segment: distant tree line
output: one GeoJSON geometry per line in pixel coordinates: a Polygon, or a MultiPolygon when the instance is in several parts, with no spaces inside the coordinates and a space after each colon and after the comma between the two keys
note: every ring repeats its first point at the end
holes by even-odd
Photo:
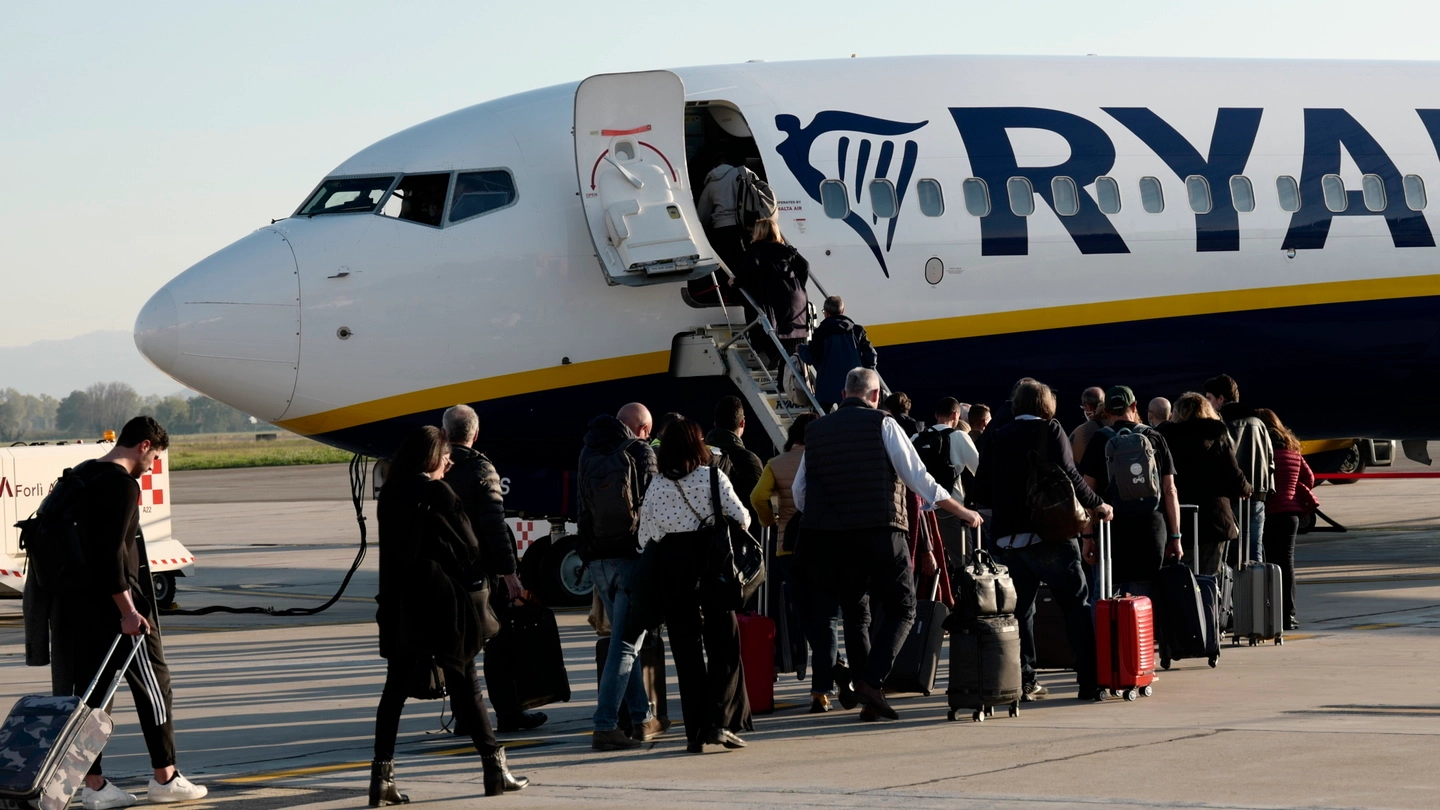
{"type": "Polygon", "coordinates": [[[60,400],[45,394],[37,396],[22,393],[12,388],[0,390],[0,442],[7,443],[59,438],[97,439],[106,430],[118,430],[133,416],[143,413],[153,415],[171,434],[225,433],[249,430],[253,424],[247,414],[204,396],[154,396],[142,397],[128,384],[115,382],[95,383],[84,390],[77,390],[60,400]]]}

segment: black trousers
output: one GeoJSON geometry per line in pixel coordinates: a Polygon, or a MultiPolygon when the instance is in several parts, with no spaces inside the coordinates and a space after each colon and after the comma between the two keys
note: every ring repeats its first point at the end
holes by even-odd
{"type": "MultiPolygon", "coordinates": [[[[97,672],[101,671],[100,680],[88,703],[91,707],[111,709],[100,704],[109,685],[130,651],[131,637],[123,639],[108,663],[104,661],[105,654],[118,633],[120,624],[118,612],[107,596],[104,601],[61,597],[54,602],[55,619],[53,643],[56,647],[55,661],[68,661],[68,695],[82,695],[97,672]]],[[[151,624],[152,632],[143,637],[141,649],[123,675],[133,697],[152,768],[159,769],[174,765],[176,761],[170,673],[166,662],[156,612],[140,597],[135,603],[151,624]]],[[[101,757],[97,757],[88,775],[102,775],[101,757]]]]}
{"type": "Polygon", "coordinates": [[[1296,617],[1295,586],[1295,551],[1300,515],[1291,513],[1268,513],[1263,527],[1263,537],[1265,561],[1279,566],[1282,574],[1283,602],[1286,618],[1296,617]]]}
{"type": "MultiPolygon", "coordinates": [[[[446,687],[458,722],[469,731],[476,750],[483,756],[493,755],[499,748],[477,682],[474,662],[470,660],[462,671],[442,666],[446,687]]],[[[398,657],[387,661],[386,677],[376,717],[374,757],[377,761],[393,760],[400,718],[407,698],[406,691],[413,664],[409,659],[398,657]]]]}
{"type": "Polygon", "coordinates": [[[890,527],[842,531],[806,531],[806,553],[818,552],[816,560],[822,571],[829,571],[819,579],[840,603],[845,631],[845,644],[849,668],[868,684],[878,689],[882,688],[916,615],[916,596],[907,533],[890,527]],[[871,634],[871,602],[881,609],[880,623],[871,634]]]}

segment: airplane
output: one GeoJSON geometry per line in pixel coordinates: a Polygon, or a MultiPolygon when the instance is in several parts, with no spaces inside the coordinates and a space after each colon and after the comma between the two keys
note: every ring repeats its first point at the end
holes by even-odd
{"type": "Polygon", "coordinates": [[[1272,408],[1302,436],[1423,439],[1437,434],[1430,408],[1440,380],[1440,276],[1430,193],[1440,178],[1440,63],[1075,57],[940,56],[742,64],[611,74],[480,103],[393,134],[337,165],[294,211],[196,263],[156,292],[137,317],[134,340],[145,357],[181,383],[278,426],[357,453],[386,457],[410,427],[437,423],[443,408],[465,401],[481,413],[481,445],[505,475],[509,507],[536,516],[574,514],[570,476],[588,419],[633,400],[708,422],[717,398],[745,392],[749,443],[766,455],[786,414],[773,385],[746,388],[760,373],[739,354],[740,310],[702,306],[721,266],[698,218],[694,199],[718,156],[738,150],[777,193],[781,230],[811,263],[813,301],[837,293],[879,349],[879,369],[889,386],[908,392],[921,412],[944,395],[999,404],[1022,374],[1053,385],[1066,412],[1085,386],[1128,383],[1141,399],[1181,394],[1221,371],[1239,380],[1243,401],[1272,408]]]}

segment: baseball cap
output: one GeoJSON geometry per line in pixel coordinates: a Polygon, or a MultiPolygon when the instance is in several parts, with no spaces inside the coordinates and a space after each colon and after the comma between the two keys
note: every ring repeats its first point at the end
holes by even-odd
{"type": "Polygon", "coordinates": [[[1133,391],[1127,386],[1120,385],[1109,388],[1106,393],[1105,407],[1108,412],[1114,414],[1122,414],[1135,404],[1136,400],[1133,391]]]}

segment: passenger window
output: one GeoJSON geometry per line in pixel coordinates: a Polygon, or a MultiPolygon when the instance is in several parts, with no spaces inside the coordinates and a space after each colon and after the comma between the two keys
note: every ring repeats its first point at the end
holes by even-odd
{"type": "Polygon", "coordinates": [[[877,217],[889,219],[896,216],[898,212],[898,202],[894,185],[889,180],[881,179],[871,180],[869,185],[872,211],[877,217]]]}
{"type": "Polygon", "coordinates": [[[1240,175],[1230,177],[1229,184],[1233,207],[1238,212],[1253,212],[1255,208],[1255,202],[1253,186],[1248,177],[1240,175]]]}
{"type": "Polygon", "coordinates": [[[475,172],[462,172],[457,175],[448,222],[454,223],[512,205],[517,197],[513,176],[506,170],[488,170],[475,172]]]}
{"type": "Polygon", "coordinates": [[[1109,215],[1118,214],[1121,209],[1121,201],[1119,185],[1115,179],[1107,176],[1096,177],[1095,183],[1098,206],[1102,213],[1109,215]]]}
{"type": "Polygon", "coordinates": [[[408,175],[403,178],[378,212],[384,216],[397,218],[436,227],[441,225],[446,196],[449,186],[450,174],[437,174],[408,175]]]}
{"type": "Polygon", "coordinates": [[[1416,211],[1423,211],[1427,205],[1427,195],[1424,182],[1420,176],[1411,174],[1404,177],[1403,182],[1406,204],[1409,209],[1416,211]]]}
{"type": "Polygon", "coordinates": [[[1327,174],[1322,177],[1322,189],[1324,201],[1328,210],[1335,213],[1344,212],[1348,207],[1348,197],[1342,178],[1334,174],[1327,174]]]}
{"type": "Polygon", "coordinates": [[[944,212],[944,202],[942,189],[940,183],[933,179],[922,179],[917,182],[916,189],[922,215],[929,217],[940,217],[944,212]]]}
{"type": "Polygon", "coordinates": [[[1383,179],[1379,176],[1374,174],[1364,174],[1362,178],[1362,195],[1365,206],[1370,212],[1383,212],[1387,207],[1387,197],[1383,179]]]}
{"type": "Polygon", "coordinates": [[[1141,195],[1142,208],[1148,213],[1161,213],[1164,209],[1164,200],[1163,189],[1159,180],[1152,176],[1141,177],[1139,187],[1141,195]]]}
{"type": "Polygon", "coordinates": [[[1059,176],[1052,179],[1051,188],[1056,213],[1062,216],[1074,216],[1079,212],[1080,204],[1076,183],[1072,178],[1065,176],[1059,176]]]}
{"type": "Polygon", "coordinates": [[[1301,197],[1296,179],[1292,176],[1278,176],[1276,183],[1279,205],[1285,212],[1297,212],[1301,206],[1301,197]]]}
{"type": "Polygon", "coordinates": [[[300,208],[296,215],[311,216],[325,214],[371,212],[394,183],[395,174],[375,177],[349,178],[332,178],[325,180],[300,208]]]}
{"type": "Polygon", "coordinates": [[[1186,178],[1187,193],[1192,212],[1199,214],[1208,214],[1213,208],[1213,202],[1210,188],[1207,180],[1201,175],[1191,175],[1186,178]]]}
{"type": "Polygon", "coordinates": [[[824,212],[827,217],[834,219],[844,219],[850,212],[847,190],[844,183],[838,180],[826,179],[820,185],[821,201],[824,212]]]}
{"type": "Polygon", "coordinates": [[[1028,216],[1034,213],[1033,185],[1026,177],[1012,177],[1007,182],[1007,190],[1011,211],[1018,216],[1028,216]]]}
{"type": "Polygon", "coordinates": [[[983,217],[989,215],[991,211],[991,202],[987,184],[982,178],[967,178],[962,185],[962,190],[967,212],[975,217],[983,217]]]}

